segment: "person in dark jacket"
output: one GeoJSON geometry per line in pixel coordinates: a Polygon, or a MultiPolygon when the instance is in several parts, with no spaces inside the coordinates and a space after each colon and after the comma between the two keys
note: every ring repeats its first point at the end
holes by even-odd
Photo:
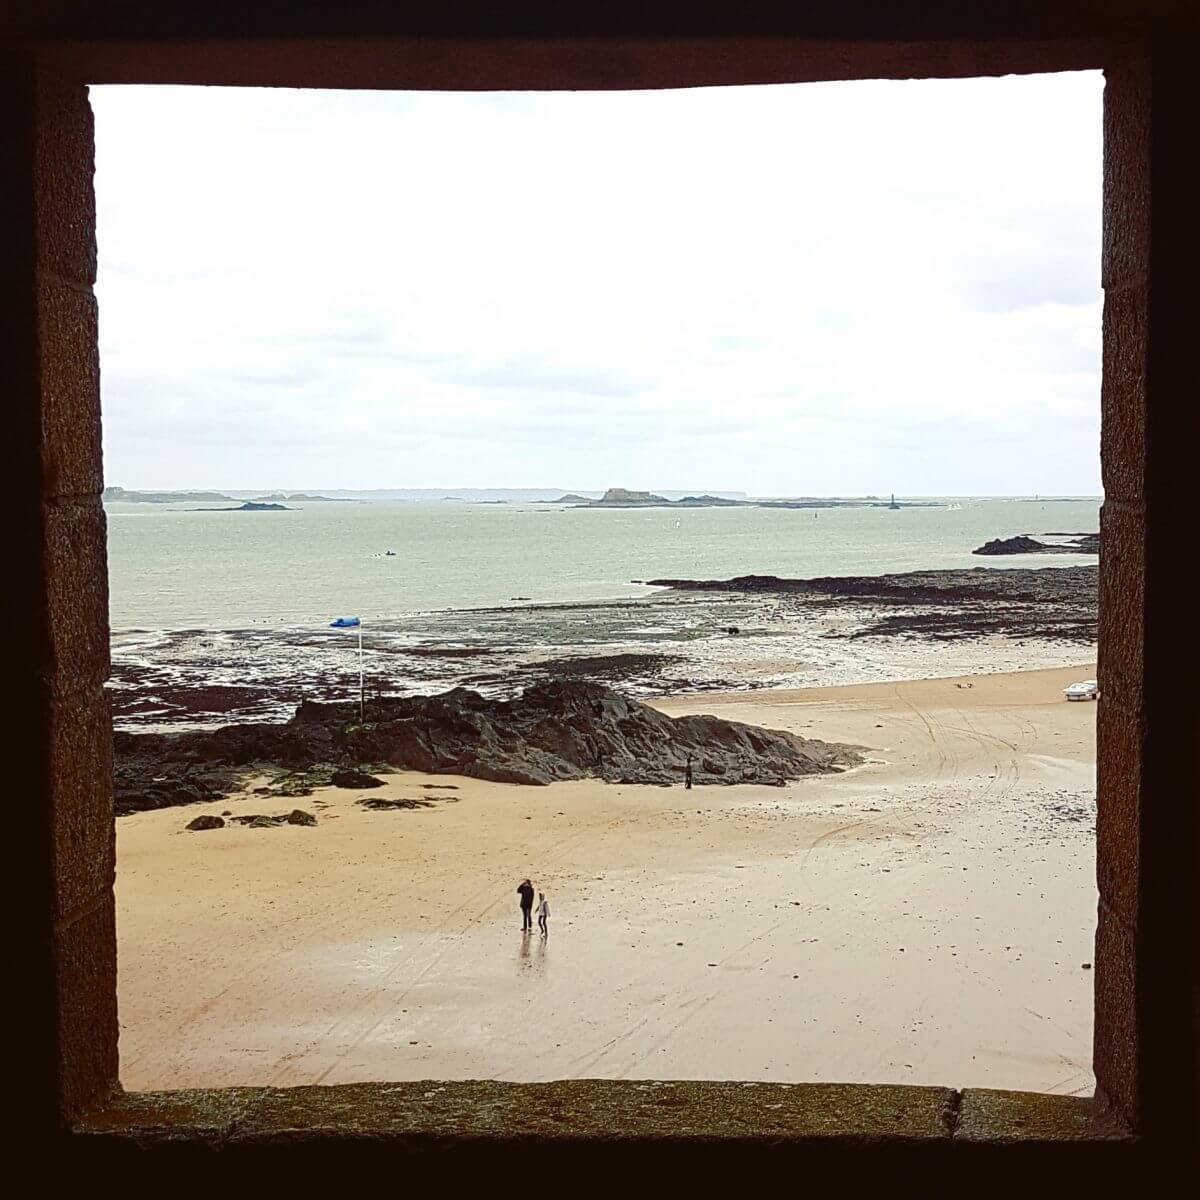
{"type": "Polygon", "coordinates": [[[517,889],[520,899],[520,904],[522,915],[522,931],[532,930],[532,911],[534,896],[534,891],[530,879],[524,879],[517,889]]]}
{"type": "Polygon", "coordinates": [[[693,757],[690,753],[687,757],[685,772],[685,789],[691,790],[693,783],[693,757]]]}

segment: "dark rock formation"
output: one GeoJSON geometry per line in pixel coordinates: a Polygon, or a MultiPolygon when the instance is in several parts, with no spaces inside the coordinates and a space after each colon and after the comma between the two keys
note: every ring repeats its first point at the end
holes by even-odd
{"type": "Polygon", "coordinates": [[[229,506],[218,508],[206,508],[193,511],[223,512],[234,511],[296,511],[283,504],[250,500],[235,506],[229,506]]]}
{"type": "Polygon", "coordinates": [[[190,831],[204,831],[225,828],[225,822],[221,817],[209,815],[201,815],[189,822],[185,828],[190,831]]]}
{"type": "Polygon", "coordinates": [[[606,684],[615,684],[652,678],[665,667],[681,661],[680,656],[661,654],[637,653],[622,653],[610,655],[581,655],[542,660],[529,664],[529,670],[538,676],[539,680],[584,678],[606,684]]]}
{"type": "MultiPolygon", "coordinates": [[[[134,791],[136,775],[161,771],[164,764],[185,763],[195,772],[202,764],[219,773],[253,764],[294,767],[321,762],[346,764],[371,762],[430,773],[463,775],[503,782],[544,785],[554,781],[597,777],[611,782],[669,784],[682,782],[685,764],[692,758],[694,784],[781,783],[808,775],[835,772],[862,761],[855,749],[704,715],[672,718],[594,683],[558,681],[531,687],[513,701],[492,700],[462,688],[438,696],[383,699],[369,704],[366,723],[359,723],[357,704],[301,704],[289,723],[228,726],[216,730],[167,734],[119,734],[115,744],[126,788],[134,791]]],[[[257,828],[279,819],[255,816],[234,818],[257,828]]],[[[132,811],[118,795],[118,811],[132,811]]]]}
{"type": "Polygon", "coordinates": [[[748,575],[722,580],[654,579],[647,584],[679,590],[780,595],[793,610],[842,608],[863,613],[863,623],[830,637],[849,638],[914,634],[937,640],[952,640],[997,635],[1025,638],[1047,638],[1079,644],[1093,644],[1096,640],[1098,570],[1092,565],[1061,568],[1017,569],[980,568],[858,577],[783,578],[770,575],[748,575]]]}
{"type": "Polygon", "coordinates": [[[128,734],[118,733],[113,736],[116,753],[114,776],[115,811],[118,815],[138,811],[146,811],[219,799],[224,795],[224,790],[198,771],[187,761],[160,761],[153,757],[127,756],[122,752],[131,747],[128,734]]]}
{"type": "Polygon", "coordinates": [[[624,507],[659,506],[667,505],[671,503],[663,497],[647,491],[637,491],[618,487],[608,489],[600,499],[587,502],[589,506],[624,507]]]}
{"type": "Polygon", "coordinates": [[[331,782],[335,787],[352,789],[363,788],[375,788],[383,786],[383,781],[355,768],[347,768],[334,772],[331,778],[331,782]]]}
{"type": "Polygon", "coordinates": [[[971,553],[978,555],[991,556],[1044,552],[1048,549],[1046,545],[1026,535],[1019,535],[1006,539],[996,539],[989,541],[971,553]]]}
{"type": "Polygon", "coordinates": [[[1099,554],[1099,534],[1061,535],[1046,534],[1042,536],[1070,536],[1073,540],[1067,543],[1054,544],[1041,542],[1027,535],[1019,535],[1005,539],[994,539],[971,552],[976,555],[995,556],[1022,554],[1099,554]]]}
{"type": "Polygon", "coordinates": [[[278,814],[273,816],[264,814],[246,814],[233,817],[233,821],[251,828],[275,828],[283,825],[308,826],[314,826],[318,824],[316,817],[303,810],[297,809],[285,814],[278,814]]]}
{"type": "MultiPolygon", "coordinates": [[[[419,657],[445,659],[465,659],[496,654],[495,648],[480,646],[445,646],[423,645],[409,648],[403,652],[419,657]]],[[[530,597],[513,597],[514,600],[522,599],[526,600],[530,597]]]]}
{"type": "MultiPolygon", "coordinates": [[[[540,784],[595,776],[611,782],[668,784],[681,781],[688,755],[694,757],[694,783],[781,782],[806,775],[836,771],[860,761],[854,750],[707,716],[672,718],[594,683],[559,681],[531,687],[511,702],[490,700],[463,688],[438,696],[382,701],[368,724],[349,728],[344,737],[357,758],[433,773],[459,774],[503,782],[540,784]]],[[[319,707],[338,723],[352,719],[352,705],[309,706],[309,719],[319,707]]]]}
{"type": "Polygon", "coordinates": [[[378,811],[397,810],[409,810],[419,808],[427,808],[435,806],[433,801],[421,798],[398,798],[392,799],[377,797],[359,799],[356,803],[369,809],[378,811]]]}

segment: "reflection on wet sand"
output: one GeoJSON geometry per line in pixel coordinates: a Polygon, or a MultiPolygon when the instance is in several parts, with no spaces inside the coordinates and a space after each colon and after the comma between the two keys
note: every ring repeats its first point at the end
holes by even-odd
{"type": "Polygon", "coordinates": [[[541,933],[536,939],[536,952],[533,951],[533,944],[535,940],[531,930],[522,931],[518,960],[518,974],[545,974],[547,935],[541,933]]]}

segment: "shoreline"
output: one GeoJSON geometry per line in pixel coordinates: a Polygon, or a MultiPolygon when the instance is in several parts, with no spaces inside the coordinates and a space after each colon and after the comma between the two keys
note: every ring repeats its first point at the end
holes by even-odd
{"type": "Polygon", "coordinates": [[[1080,667],[654,699],[668,716],[702,712],[870,748],[863,767],[777,786],[670,788],[582,781],[535,787],[401,772],[368,795],[433,801],[409,810],[371,811],[355,802],[368,794],[327,788],[298,803],[315,814],[319,827],[181,832],[196,813],[262,809],[254,794],[125,817],[117,824],[122,1080],[134,1089],[434,1078],[726,1078],[924,1083],[1084,1093],[1090,1086],[1091,962],[1094,921],[1094,707],[1065,703],[1059,690],[1091,664],[1080,667]],[[511,891],[523,874],[545,883],[553,911],[549,939],[521,941],[511,891]]]}
{"type": "MultiPolygon", "coordinates": [[[[435,694],[460,686],[494,697],[554,678],[576,678],[618,687],[634,697],[834,684],[1013,668],[1034,670],[1095,653],[1096,567],[1057,567],[996,568],[775,582],[788,586],[726,590],[729,580],[686,591],[667,589],[640,599],[436,611],[366,624],[364,644],[367,695],[435,694]]],[[[235,722],[286,719],[303,698],[325,702],[357,698],[359,678],[355,647],[323,627],[277,627],[114,632],[110,691],[116,728],[131,731],[200,728],[235,722]]]]}

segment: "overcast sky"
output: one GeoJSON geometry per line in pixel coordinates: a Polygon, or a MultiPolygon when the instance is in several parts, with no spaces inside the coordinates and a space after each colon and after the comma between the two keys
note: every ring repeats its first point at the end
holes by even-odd
{"type": "Polygon", "coordinates": [[[95,88],[102,381],[107,482],[135,487],[505,487],[737,489],[759,494],[1095,494],[1099,492],[1101,76],[1091,73],[992,80],[846,83],[645,93],[476,95],[180,88],[95,88]]]}

